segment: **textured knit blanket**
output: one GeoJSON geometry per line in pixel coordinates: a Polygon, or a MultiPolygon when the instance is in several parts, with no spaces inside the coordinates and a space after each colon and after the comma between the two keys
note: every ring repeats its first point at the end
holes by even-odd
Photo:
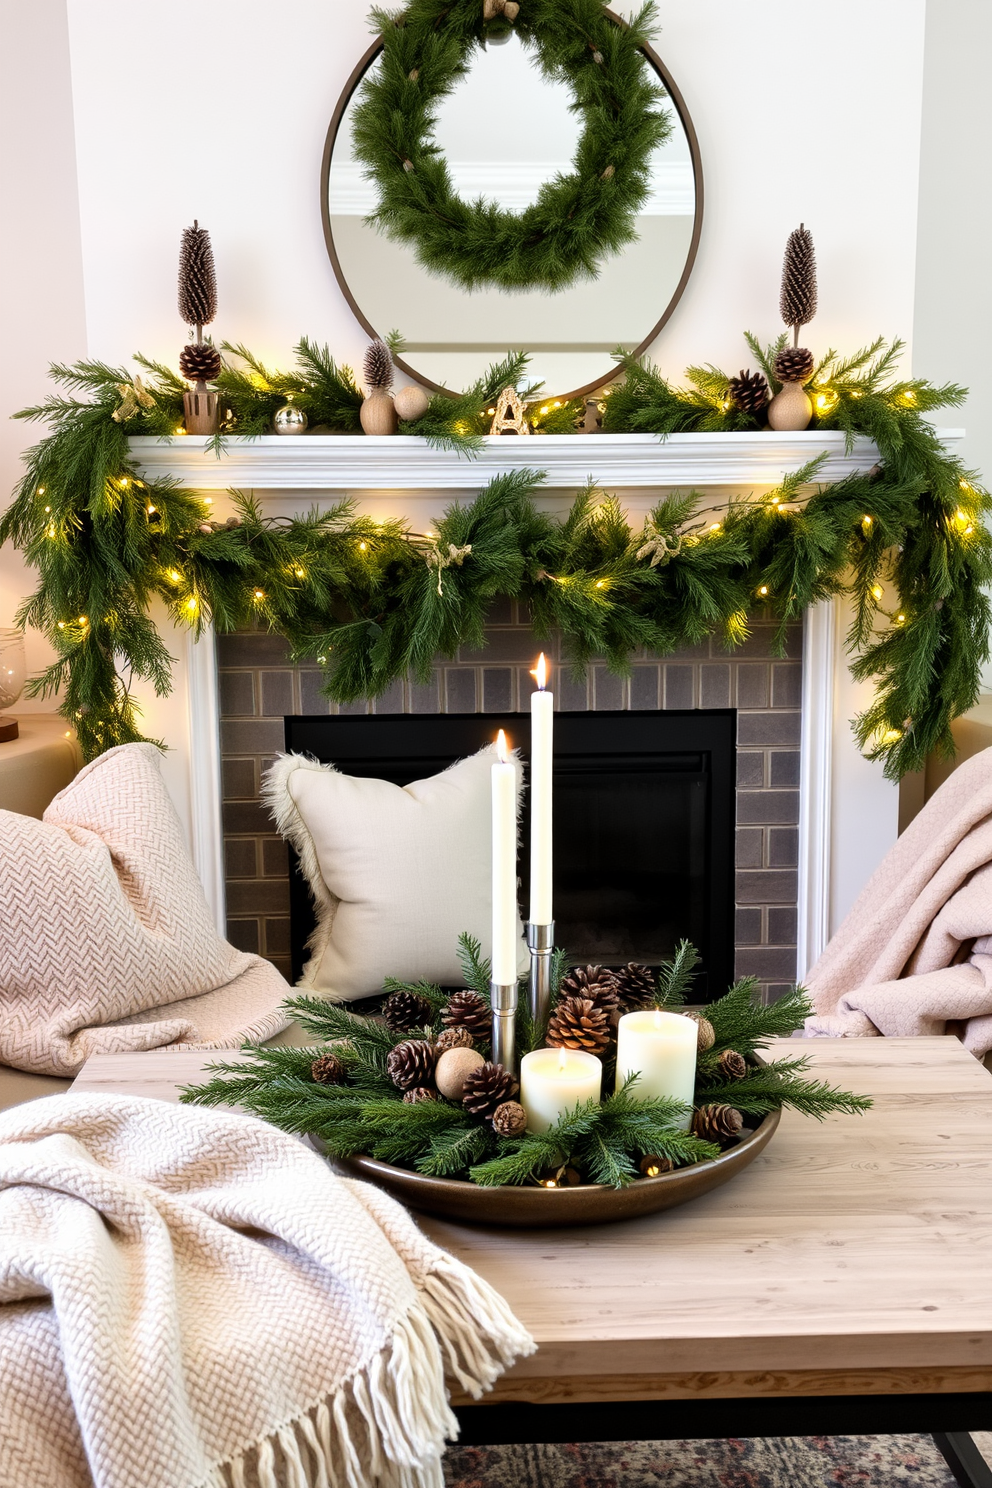
{"type": "Polygon", "coordinates": [[[804,980],[814,999],[816,1014],[805,1025],[809,1036],[940,1035],[951,1027],[979,1057],[992,1049],[992,748],[965,761],[939,789],[887,854],[821,957],[804,980]]]}
{"type": "Polygon", "coordinates": [[[91,1054],[148,1049],[175,1042],[227,1049],[268,1039],[290,1023],[281,1006],[290,989],[275,967],[260,957],[238,951],[217,933],[160,771],[160,751],[147,743],[114,747],[88,765],[48,807],[42,820],[0,810],[0,1063],[37,1072],[72,1076],[91,1054]]]}
{"type": "Polygon", "coordinates": [[[533,1351],[533,1343],[497,1294],[468,1268],[427,1241],[400,1206],[371,1186],[341,1179],[310,1148],[256,1119],[138,1098],[70,1093],[29,1103],[0,1115],[0,1485],[4,1488],[417,1488],[440,1488],[443,1443],[456,1429],[445,1391],[445,1373],[476,1397],[515,1356],[533,1351]]]}

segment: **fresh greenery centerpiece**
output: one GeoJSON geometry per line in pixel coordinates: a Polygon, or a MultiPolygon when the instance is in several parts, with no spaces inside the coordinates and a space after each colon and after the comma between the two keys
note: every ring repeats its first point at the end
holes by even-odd
{"type": "MultiPolygon", "coordinates": [[[[635,1078],[612,1095],[616,1040],[608,1036],[599,1046],[604,1063],[603,1100],[582,1105],[543,1134],[514,1130],[520,1122],[499,1117],[511,1105],[515,1088],[508,1073],[487,1062],[489,964],[481,958],[478,942],[463,934],[460,943],[467,990],[452,996],[433,984],[389,982],[384,1021],[305,995],[288,1000],[286,1010],[326,1043],[308,1048],[253,1048],[249,1062],[210,1064],[211,1080],[182,1092],[184,1102],[239,1106],[285,1130],[317,1136],[332,1157],[366,1155],[436,1177],[459,1177],[486,1186],[577,1182],[623,1187],[647,1175],[712,1160],[747,1118],[761,1118],[786,1106],[818,1119],[834,1112],[853,1114],[870,1108],[871,1100],[807,1077],[808,1057],[800,1056],[759,1063],[754,1056],[771,1038],[787,1036],[799,1028],[812,1009],[801,988],[767,1007],[757,1002],[755,980],[744,978],[699,1015],[701,1030],[692,1131],[680,1130],[688,1111],[673,1100],[637,1100],[635,1078]],[[480,1054],[472,1094],[466,1088],[461,1099],[446,1098],[434,1085],[432,1072],[446,1053],[474,1045],[480,1054]]],[[[556,952],[549,1030],[533,1027],[522,1004],[518,1019],[518,1044],[523,1054],[568,1025],[568,1013],[587,1029],[603,1021],[592,1015],[606,1005],[620,1013],[605,973],[580,990],[603,989],[599,1000],[561,997],[566,958],[556,952]]],[[[637,987],[639,1005],[677,1010],[685,1004],[698,955],[686,941],[646,986],[647,968],[628,968],[628,987],[637,987]]]]}

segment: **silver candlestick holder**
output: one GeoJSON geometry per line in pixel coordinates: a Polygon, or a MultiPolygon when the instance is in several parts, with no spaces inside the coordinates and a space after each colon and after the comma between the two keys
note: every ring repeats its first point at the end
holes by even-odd
{"type": "Polygon", "coordinates": [[[532,1022],[538,1030],[546,1027],[550,1011],[551,987],[551,959],[554,943],[554,921],[544,924],[527,923],[525,928],[527,944],[530,952],[529,995],[529,1005],[532,1022]]]}
{"type": "Polygon", "coordinates": [[[490,981],[490,994],[492,1013],[492,1061],[510,1072],[515,1070],[516,1057],[515,1050],[515,1030],[517,1007],[517,983],[503,984],[490,981]]]}

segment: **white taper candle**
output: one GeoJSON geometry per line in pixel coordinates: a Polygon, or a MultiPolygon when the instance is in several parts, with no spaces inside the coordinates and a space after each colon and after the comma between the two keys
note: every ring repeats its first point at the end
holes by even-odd
{"type": "Polygon", "coordinates": [[[548,925],[553,920],[552,857],[552,799],[554,695],[545,689],[546,675],[546,661],[542,652],[535,672],[538,688],[531,696],[530,809],[530,921],[534,924],[548,925]]]}
{"type": "Polygon", "coordinates": [[[517,778],[515,765],[509,761],[505,733],[500,729],[497,741],[497,760],[491,767],[492,805],[492,980],[501,985],[515,984],[517,980],[517,936],[518,915],[516,897],[517,864],[516,823],[517,778]]]}

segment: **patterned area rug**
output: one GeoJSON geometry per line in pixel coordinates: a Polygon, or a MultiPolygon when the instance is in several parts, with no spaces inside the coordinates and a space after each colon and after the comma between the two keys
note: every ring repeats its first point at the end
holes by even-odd
{"type": "Polygon", "coordinates": [[[662,1484],[667,1488],[911,1488],[956,1488],[950,1471],[929,1435],[850,1436],[607,1443],[450,1448],[445,1460],[445,1488],[653,1488],[662,1484]]]}

